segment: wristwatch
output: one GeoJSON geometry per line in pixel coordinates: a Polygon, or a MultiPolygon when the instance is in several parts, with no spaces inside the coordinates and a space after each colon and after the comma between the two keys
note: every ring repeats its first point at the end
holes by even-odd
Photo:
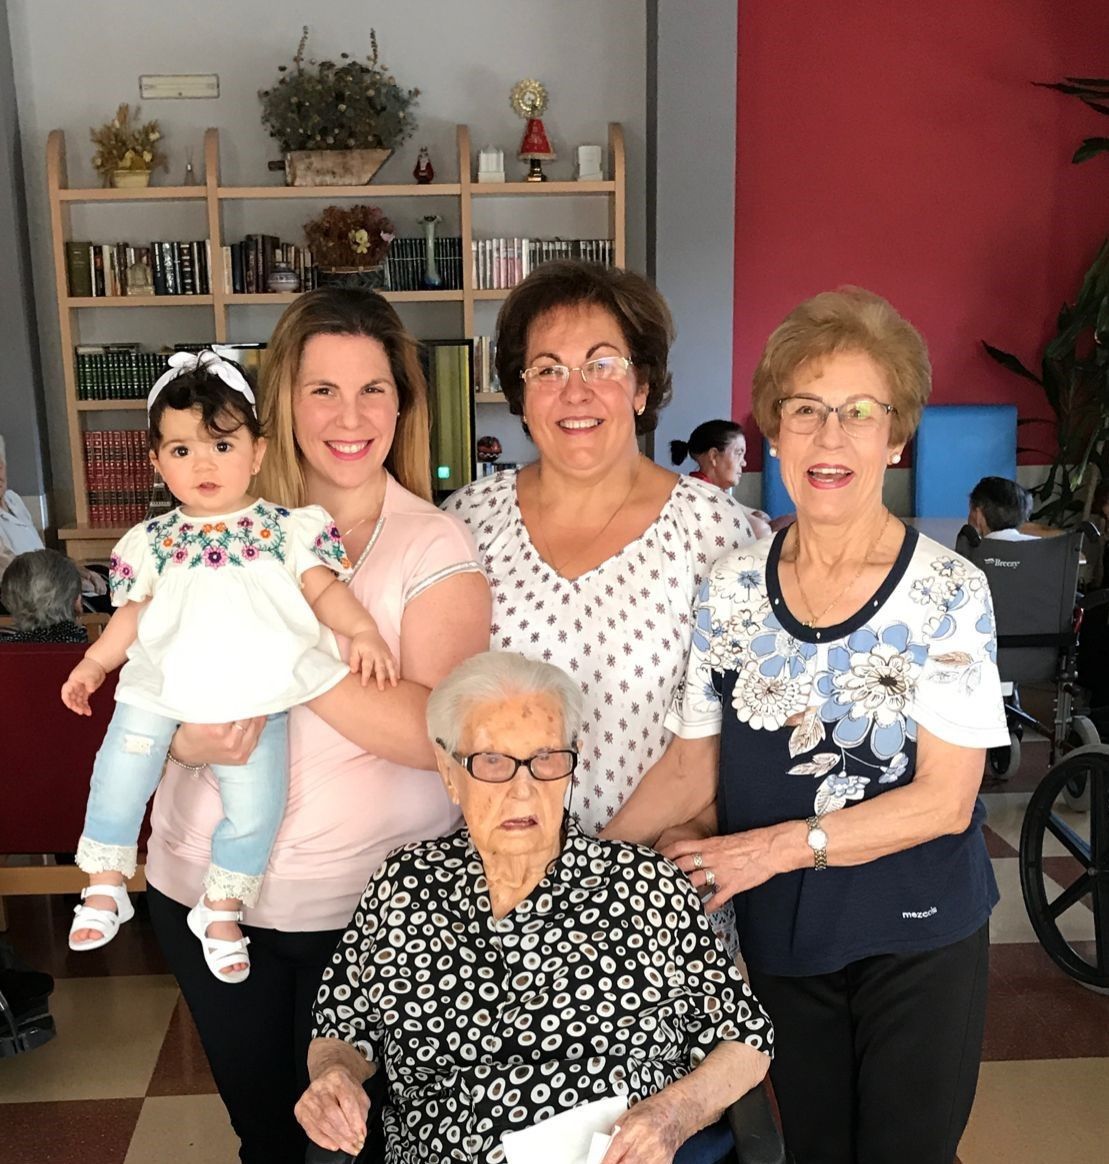
{"type": "Polygon", "coordinates": [[[821,871],[827,869],[827,836],[825,832],[820,826],[822,815],[818,815],[807,818],[806,823],[808,828],[807,843],[813,852],[815,871],[821,871]]]}

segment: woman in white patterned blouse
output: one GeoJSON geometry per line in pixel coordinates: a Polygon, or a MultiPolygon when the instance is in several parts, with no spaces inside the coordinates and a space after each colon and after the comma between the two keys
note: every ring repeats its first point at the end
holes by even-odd
{"type": "Polygon", "coordinates": [[[734,900],[740,943],[753,985],[777,1024],[777,1056],[772,1075],[788,1148],[798,1164],[862,1161],[951,1164],[973,1100],[985,1020],[989,915],[998,895],[981,828],[985,813],[977,797],[987,748],[1006,742],[989,593],[980,570],[893,518],[881,500],[886,466],[898,462],[929,394],[931,373],[923,338],[884,299],[855,287],[816,296],[795,309],[771,336],[756,373],[753,405],[797,510],[796,525],[716,563],[702,594],[684,691],[666,718],[678,739],[606,834],[642,842],[715,800],[720,836],[663,847],[707,898],[710,910],[734,900]]]}

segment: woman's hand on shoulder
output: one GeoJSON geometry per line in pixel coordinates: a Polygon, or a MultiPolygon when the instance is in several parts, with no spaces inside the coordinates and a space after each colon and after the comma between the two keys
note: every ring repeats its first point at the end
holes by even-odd
{"type": "Polygon", "coordinates": [[[366,1124],[370,1106],[369,1098],[359,1081],[343,1065],[337,1064],[322,1072],[309,1086],[295,1106],[294,1113],[305,1132],[314,1143],[329,1151],[342,1151],[356,1157],[361,1151],[366,1137],[366,1124]]]}
{"type": "Polygon", "coordinates": [[[600,1164],[672,1164],[675,1153],[684,1141],[683,1122],[677,1118],[665,1089],[652,1097],[637,1104],[619,1119],[609,1146],[600,1164]]]}
{"type": "Polygon", "coordinates": [[[787,822],[783,824],[722,836],[680,840],[661,849],[663,855],[674,862],[688,877],[702,899],[707,913],[720,908],[735,895],[762,884],[777,874],[799,867],[795,859],[798,840],[803,841],[804,822],[787,822]],[[712,881],[715,891],[709,895],[706,888],[712,881]]]}
{"type": "Polygon", "coordinates": [[[245,764],[253,753],[266,722],[265,716],[219,724],[181,724],[172,738],[170,749],[174,758],[188,765],[218,764],[236,766],[245,764]]]}

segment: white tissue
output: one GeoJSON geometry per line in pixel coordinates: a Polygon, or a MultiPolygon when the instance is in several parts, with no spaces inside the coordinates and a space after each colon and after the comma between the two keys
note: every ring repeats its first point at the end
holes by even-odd
{"type": "Polygon", "coordinates": [[[609,1141],[612,1127],[627,1110],[627,1097],[613,1097],[594,1101],[561,1113],[528,1128],[503,1134],[501,1140],[508,1164],[595,1164],[603,1155],[609,1141]],[[594,1155],[594,1141],[597,1137],[603,1140],[599,1155],[594,1155]]]}

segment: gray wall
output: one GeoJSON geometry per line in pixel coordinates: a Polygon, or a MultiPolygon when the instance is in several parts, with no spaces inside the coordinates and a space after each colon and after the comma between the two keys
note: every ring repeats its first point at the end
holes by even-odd
{"type": "MultiPolygon", "coordinates": [[[[279,152],[260,124],[257,91],[273,82],[278,64],[290,61],[306,18],[312,25],[311,55],[366,52],[371,22],[376,28],[384,60],[402,83],[420,87],[419,131],[382,170],[379,181],[409,181],[419,144],[428,144],[438,177],[451,178],[455,171],[454,123],[469,123],[474,147],[489,141],[502,145],[511,168],[523,125],[508,105],[509,88],[522,77],[537,77],[547,85],[552,101],[544,121],[560,158],[547,167],[553,177],[571,177],[574,144],[605,141],[608,121],[624,123],[628,155],[628,263],[642,269],[645,253],[646,20],[644,0],[377,0],[333,0],[313,6],[291,0],[206,0],[138,5],[129,0],[7,0],[18,96],[50,437],[60,520],[72,517],[44,170],[45,137],[52,127],[65,129],[71,185],[95,185],[87,129],[111,117],[119,101],[137,102],[139,73],[219,73],[219,99],[143,102],[143,116],[160,118],[171,160],[171,173],[159,182],[180,182],[186,146],[193,146],[199,166],[203,128],[212,125],[221,129],[222,180],[234,184],[277,182],[264,168],[279,152]]],[[[204,236],[207,232],[196,206],[74,208],[76,237],[134,239],[176,237],[204,236]]],[[[159,311],[81,312],[82,338],[163,342],[172,326],[178,339],[210,339],[210,312],[175,308],[159,311]]],[[[556,200],[561,205],[512,211],[500,201],[482,204],[474,225],[488,233],[545,233],[528,215],[541,208],[560,234],[606,232],[597,208],[556,200]]],[[[303,206],[264,210],[257,204],[225,210],[225,232],[235,239],[250,229],[271,229],[292,241],[307,217],[303,206]]],[[[462,313],[451,305],[405,306],[405,321],[423,336],[459,334],[462,313]]],[[[265,338],[277,318],[275,308],[233,308],[237,339],[265,338]]],[[[402,233],[414,232],[423,206],[386,204],[402,233]]],[[[485,304],[475,322],[479,332],[491,332],[496,304],[485,304]]],[[[520,450],[506,443],[506,456],[522,456],[520,450]]],[[[505,429],[519,442],[515,420],[505,429]]]]}
{"type": "MultiPolygon", "coordinates": [[[[654,232],[654,278],[671,306],[679,330],[673,354],[674,401],[661,417],[655,437],[655,460],[669,465],[669,440],[684,439],[701,420],[731,417],[734,255],[737,28],[738,6],[734,0],[651,0],[657,33],[653,154],[657,156],[655,203],[651,226],[654,232]]],[[[757,495],[757,480],[741,482],[739,493],[746,501],[748,489],[757,495]]],[[[685,472],[696,467],[686,461],[685,472]]]]}
{"type": "Polygon", "coordinates": [[[43,523],[47,490],[49,459],[45,450],[41,380],[39,370],[29,247],[27,243],[23,175],[15,82],[6,8],[0,5],[0,271],[5,272],[0,282],[0,429],[6,443],[9,487],[23,496],[36,519],[43,523]]]}

